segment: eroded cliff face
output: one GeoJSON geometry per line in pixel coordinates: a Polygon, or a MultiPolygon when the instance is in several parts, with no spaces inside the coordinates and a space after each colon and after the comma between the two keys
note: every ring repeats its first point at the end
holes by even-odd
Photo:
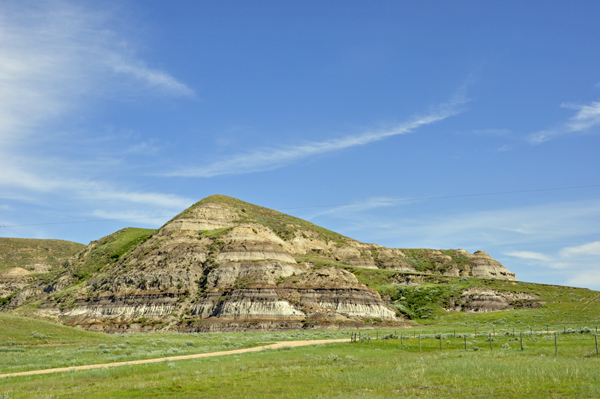
{"type": "Polygon", "coordinates": [[[471,254],[464,250],[392,249],[372,244],[364,244],[287,215],[222,196],[214,196],[204,200],[185,211],[154,233],[123,231],[93,243],[67,262],[63,272],[50,283],[40,284],[29,294],[33,296],[46,293],[38,312],[72,324],[99,331],[143,331],[165,327],[188,331],[246,328],[297,328],[308,325],[334,323],[361,323],[372,318],[395,323],[401,320],[394,310],[386,306],[377,292],[358,281],[354,274],[343,268],[353,267],[476,277],[515,279],[514,275],[482,251],[471,254]],[[110,252],[111,244],[124,241],[127,251],[110,252]]]}
{"type": "Polygon", "coordinates": [[[486,312],[518,309],[537,308],[543,305],[538,296],[526,293],[518,292],[512,292],[478,288],[466,290],[462,293],[460,302],[455,310],[460,310],[470,312],[486,312]]]}

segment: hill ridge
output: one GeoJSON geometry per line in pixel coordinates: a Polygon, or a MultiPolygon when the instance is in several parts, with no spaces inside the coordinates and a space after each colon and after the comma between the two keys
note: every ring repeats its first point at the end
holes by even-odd
{"type": "Polygon", "coordinates": [[[166,327],[186,331],[256,328],[263,329],[298,328],[305,326],[338,323],[362,323],[373,318],[395,324],[403,321],[403,308],[388,306],[378,291],[358,279],[361,270],[388,271],[398,278],[404,273],[415,281],[419,275],[496,278],[516,280],[514,275],[483,251],[472,254],[463,250],[397,249],[362,243],[290,215],[222,195],[212,195],[192,205],[157,230],[126,228],[93,242],[66,263],[58,274],[20,291],[5,307],[17,308],[37,300],[40,306],[35,312],[90,329],[99,331],[144,330],[166,327]]]}

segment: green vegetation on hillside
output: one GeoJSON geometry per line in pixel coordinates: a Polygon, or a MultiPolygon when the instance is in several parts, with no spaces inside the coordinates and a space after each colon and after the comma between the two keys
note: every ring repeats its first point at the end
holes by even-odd
{"type": "Polygon", "coordinates": [[[507,323],[510,327],[534,326],[539,329],[546,324],[593,323],[600,325],[600,292],[582,288],[541,284],[494,279],[483,279],[420,274],[385,270],[356,268],[344,266],[346,270],[353,272],[359,281],[377,290],[383,297],[387,295],[391,300],[391,305],[407,317],[418,323],[431,325],[438,324],[466,324],[507,323]],[[515,310],[480,313],[459,312],[445,310],[454,307],[463,292],[469,290],[489,290],[498,292],[521,293],[535,296],[541,307],[533,309],[526,309],[530,301],[517,299],[514,304],[515,310]]]}
{"type": "Polygon", "coordinates": [[[319,238],[327,242],[332,241],[343,245],[348,238],[334,232],[318,226],[306,221],[277,211],[252,204],[230,197],[222,195],[213,195],[203,199],[181,213],[174,219],[181,218],[191,217],[191,212],[196,207],[208,203],[213,203],[224,204],[230,207],[239,213],[240,218],[236,223],[254,223],[261,224],[273,230],[281,239],[288,240],[293,238],[296,231],[302,230],[314,232],[319,238]]]}
{"type": "Polygon", "coordinates": [[[61,240],[48,239],[0,238],[0,271],[13,267],[20,267],[33,270],[32,264],[44,264],[48,265],[52,268],[62,265],[66,259],[72,256],[85,247],[85,245],[79,243],[61,240]]]}
{"type": "Polygon", "coordinates": [[[0,346],[13,346],[49,344],[75,344],[87,342],[101,342],[107,339],[106,334],[97,333],[46,321],[0,313],[0,346]]]}
{"type": "Polygon", "coordinates": [[[118,260],[124,255],[137,246],[144,242],[157,231],[153,229],[131,228],[126,228],[116,232],[97,241],[91,243],[91,250],[83,262],[78,260],[74,261],[69,271],[75,277],[80,280],[85,280],[102,269],[105,265],[118,260]]]}

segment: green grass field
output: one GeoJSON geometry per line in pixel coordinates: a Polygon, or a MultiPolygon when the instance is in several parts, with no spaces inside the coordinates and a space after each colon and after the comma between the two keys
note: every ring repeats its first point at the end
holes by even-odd
{"type": "MultiPolygon", "coordinates": [[[[341,398],[368,397],[374,398],[407,397],[431,398],[468,396],[479,398],[528,397],[532,398],[563,397],[591,398],[600,396],[600,359],[595,353],[593,334],[558,334],[559,355],[554,356],[554,335],[536,335],[524,338],[525,349],[521,351],[519,341],[508,335],[498,335],[493,342],[494,349],[490,350],[487,336],[467,337],[468,350],[464,351],[464,337],[444,336],[440,351],[439,340],[432,337],[421,340],[421,352],[418,338],[386,339],[385,347],[382,340],[320,345],[300,348],[285,348],[238,355],[179,361],[169,361],[153,364],[68,372],[47,375],[5,378],[0,381],[0,398],[27,398],[32,397],[65,398],[86,396],[90,398],[149,397],[202,397],[221,398],[240,397],[259,398],[282,397],[298,398],[313,397],[341,398]]],[[[219,342],[219,334],[183,337],[204,346],[219,342]]],[[[265,338],[265,333],[241,333],[228,336],[232,343],[249,336],[265,338]]],[[[59,358],[67,356],[63,348],[52,348],[51,356],[59,358]]],[[[170,337],[147,337],[148,343],[163,339],[167,342],[170,337]]],[[[266,336],[307,334],[311,333],[273,333],[266,336]]],[[[360,333],[374,337],[377,331],[364,331],[360,333]]],[[[88,357],[84,350],[80,357],[88,357]]],[[[130,341],[140,337],[128,337],[130,341]]]]}
{"type": "Polygon", "coordinates": [[[596,330],[600,325],[600,292],[585,289],[496,280],[463,279],[431,275],[418,286],[407,287],[392,284],[394,271],[365,270],[356,273],[359,280],[377,288],[382,295],[390,295],[393,302],[410,297],[412,309],[426,307],[431,309],[425,318],[413,317],[410,328],[384,328],[376,319],[362,329],[186,334],[168,333],[150,334],[106,335],[4,313],[0,315],[0,374],[13,372],[194,354],[252,347],[282,341],[347,338],[359,332],[364,341],[272,350],[214,358],[172,361],[150,364],[0,379],[0,398],[141,397],[209,397],[214,398],[247,397],[267,398],[271,397],[376,398],[402,397],[429,398],[470,396],[476,398],[587,398],[600,397],[600,358],[596,353],[596,330]],[[443,306],[462,290],[474,287],[535,294],[543,304],[539,308],[480,313],[446,311],[443,306]],[[557,332],[558,355],[556,355],[553,330],[557,332]],[[388,334],[395,334],[394,339],[379,340],[388,334]],[[520,332],[525,346],[521,351],[520,332]],[[488,338],[493,333],[492,349],[488,338]]]}

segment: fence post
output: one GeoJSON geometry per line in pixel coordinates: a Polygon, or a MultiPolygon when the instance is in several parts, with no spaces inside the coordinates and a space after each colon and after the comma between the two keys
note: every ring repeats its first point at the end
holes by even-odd
{"type": "Polygon", "coordinates": [[[555,341],[555,355],[556,357],[558,353],[557,348],[557,335],[555,331],[554,335],[555,341]]]}
{"type": "Polygon", "coordinates": [[[400,337],[401,341],[401,345],[403,345],[403,336],[401,333],[400,337]]]}
{"type": "Polygon", "coordinates": [[[492,335],[490,332],[489,336],[490,346],[490,350],[493,350],[492,339],[492,335]]]}
{"type": "Polygon", "coordinates": [[[467,350],[467,338],[465,333],[464,337],[464,341],[465,351],[467,350]]]}
{"type": "Polygon", "coordinates": [[[421,334],[419,334],[419,350],[421,353],[421,334]]]}
{"type": "Polygon", "coordinates": [[[520,332],[520,342],[521,350],[523,350],[523,334],[524,333],[520,332]]]}
{"type": "Polygon", "coordinates": [[[383,345],[385,348],[385,335],[383,338],[383,345]]]}
{"type": "Polygon", "coordinates": [[[595,335],[595,339],[596,351],[597,356],[599,353],[598,346],[598,342],[597,335],[595,335]]]}

